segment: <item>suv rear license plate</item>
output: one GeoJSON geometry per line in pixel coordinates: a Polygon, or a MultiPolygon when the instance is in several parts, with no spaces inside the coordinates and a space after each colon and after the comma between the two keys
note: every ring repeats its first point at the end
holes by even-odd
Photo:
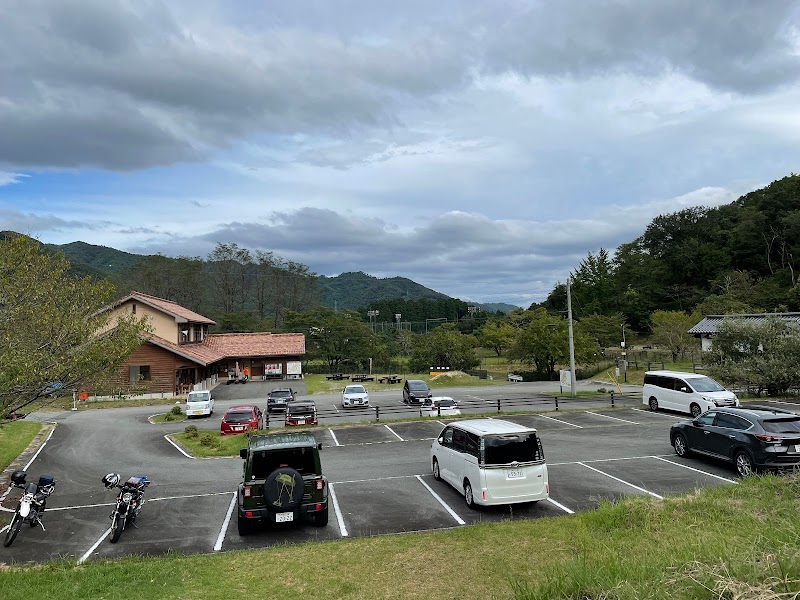
{"type": "Polygon", "coordinates": [[[282,513],[275,513],[275,522],[278,523],[285,522],[289,522],[293,521],[293,512],[286,512],[282,513]]]}
{"type": "Polygon", "coordinates": [[[511,479],[524,478],[524,473],[522,469],[510,469],[506,471],[506,473],[507,479],[511,479]]]}
{"type": "Polygon", "coordinates": [[[795,446],[790,446],[790,452],[800,453],[800,445],[793,445],[795,446]]]}
{"type": "Polygon", "coordinates": [[[300,425],[304,425],[306,423],[306,419],[298,419],[297,422],[300,425]]]}

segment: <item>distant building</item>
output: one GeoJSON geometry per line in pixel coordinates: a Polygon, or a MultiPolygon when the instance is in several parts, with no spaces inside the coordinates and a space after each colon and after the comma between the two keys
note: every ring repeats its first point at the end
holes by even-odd
{"type": "Polygon", "coordinates": [[[209,327],[216,322],[171,301],[133,291],[128,295],[104,310],[111,311],[112,321],[116,315],[132,314],[139,318],[146,315],[153,331],[143,334],[142,344],[128,358],[113,379],[108,382],[114,389],[135,390],[137,394],[175,395],[184,394],[193,389],[209,389],[220,379],[241,375],[248,368],[250,379],[291,379],[302,378],[301,361],[305,351],[305,336],[300,333],[275,334],[269,333],[241,333],[209,334],[209,327]]]}
{"type": "Polygon", "coordinates": [[[765,323],[769,317],[777,317],[786,322],[794,325],[800,327],[800,313],[796,312],[790,313],[770,313],[750,314],[728,315],[711,315],[707,316],[687,332],[701,339],[702,350],[705,351],[711,350],[713,343],[713,336],[717,333],[719,324],[724,320],[729,319],[753,323],[765,323]]]}

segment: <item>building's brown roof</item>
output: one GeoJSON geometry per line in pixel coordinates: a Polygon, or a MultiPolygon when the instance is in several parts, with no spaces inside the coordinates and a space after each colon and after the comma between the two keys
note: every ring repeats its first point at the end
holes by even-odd
{"type": "Polygon", "coordinates": [[[214,350],[225,357],[260,357],[283,356],[296,356],[305,354],[305,334],[297,333],[275,334],[262,332],[260,333],[240,333],[210,334],[204,341],[202,345],[214,350]]]}
{"type": "Polygon", "coordinates": [[[204,344],[189,344],[179,345],[153,334],[145,334],[146,339],[155,345],[165,349],[199,364],[205,366],[220,360],[225,357],[218,352],[209,347],[204,344]]]}
{"type": "Polygon", "coordinates": [[[118,302],[118,305],[133,299],[158,309],[176,318],[176,322],[188,322],[215,325],[216,322],[184,307],[172,301],[134,291],[132,290],[130,294],[118,302]]]}

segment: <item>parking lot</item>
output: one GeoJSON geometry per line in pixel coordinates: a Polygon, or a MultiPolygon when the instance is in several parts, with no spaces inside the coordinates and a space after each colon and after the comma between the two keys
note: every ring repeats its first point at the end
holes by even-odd
{"type": "MultiPolygon", "coordinates": [[[[680,459],[673,453],[668,435],[670,425],[684,416],[661,412],[653,413],[637,406],[613,409],[596,407],[589,400],[584,411],[509,416],[504,418],[539,430],[548,463],[551,499],[535,504],[468,510],[460,493],[432,477],[429,460],[430,441],[440,433],[444,420],[364,424],[317,428],[313,433],[324,446],[321,455],[332,496],[330,522],[322,529],[306,523],[271,525],[243,538],[236,532],[234,492],[241,476],[242,462],[239,458],[189,459],[164,439],[167,432],[180,430],[185,425],[159,426],[148,423],[146,407],[108,411],[87,411],[49,415],[59,424],[28,470],[32,475],[51,472],[58,482],[43,519],[46,529],[23,529],[11,548],[0,548],[0,563],[40,561],[66,557],[78,561],[138,554],[159,555],[170,551],[192,553],[263,547],[279,544],[459,527],[482,521],[553,517],[591,509],[604,499],[613,500],[632,495],[658,498],[710,486],[735,484],[735,472],[727,465],[694,458],[680,459]],[[103,489],[99,479],[110,470],[124,474],[146,473],[152,482],[136,529],[126,530],[118,544],[111,544],[107,538],[113,494],[103,489]]],[[[5,510],[12,510],[17,493],[12,493],[2,504],[5,510]]],[[[800,406],[783,403],[780,407],[798,410],[800,406]]]]}

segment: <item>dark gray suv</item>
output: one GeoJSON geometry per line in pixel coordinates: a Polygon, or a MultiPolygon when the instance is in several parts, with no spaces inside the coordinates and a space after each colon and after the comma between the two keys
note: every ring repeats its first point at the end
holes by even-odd
{"type": "Polygon", "coordinates": [[[403,402],[407,404],[420,404],[427,398],[432,398],[432,392],[426,382],[422,380],[409,379],[405,381],[403,389],[403,402]]]}
{"type": "Polygon", "coordinates": [[[741,477],[765,469],[791,468],[800,465],[800,415],[789,411],[769,407],[751,406],[747,408],[722,408],[709,410],[695,419],[673,424],[670,431],[670,439],[676,453],[682,457],[695,453],[732,462],[741,477]]]}

